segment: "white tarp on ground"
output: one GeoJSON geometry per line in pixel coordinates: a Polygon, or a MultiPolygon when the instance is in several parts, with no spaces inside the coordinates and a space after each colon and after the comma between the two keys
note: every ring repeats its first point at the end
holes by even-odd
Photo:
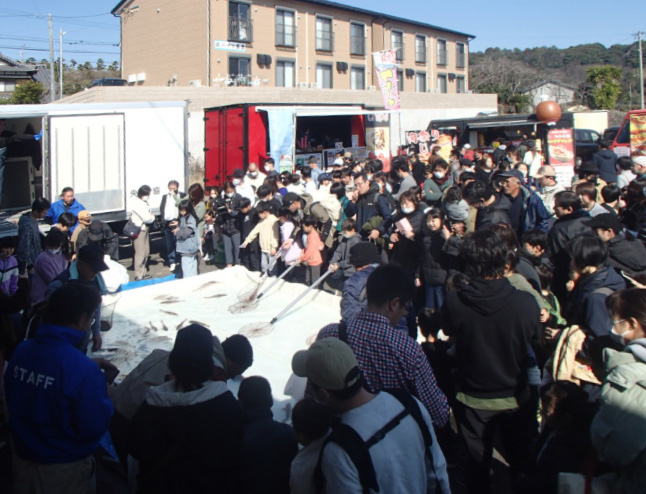
{"type": "MultiPolygon", "coordinates": [[[[90,356],[102,356],[114,363],[121,371],[118,381],[122,379],[156,347],[171,351],[178,328],[188,325],[190,321],[199,322],[208,327],[222,341],[236,333],[246,324],[270,321],[307,288],[303,284],[280,282],[260,300],[258,306],[252,311],[239,314],[230,314],[229,307],[238,302],[238,294],[253,287],[259,278],[259,273],[252,273],[241,267],[234,267],[194,277],[140,288],[123,292],[114,309],[113,326],[111,330],[103,333],[103,350],[90,356]],[[166,294],[180,299],[175,303],[161,303],[166,294]]],[[[274,324],[274,330],[270,334],[250,339],[254,353],[254,363],[243,375],[261,375],[270,381],[274,397],[274,419],[283,421],[289,418],[293,400],[283,394],[287,382],[291,375],[291,358],[296,351],[306,348],[321,328],[328,323],[338,322],[340,318],[340,297],[314,289],[274,324]]],[[[229,381],[229,387],[237,393],[238,381],[229,381]]]]}

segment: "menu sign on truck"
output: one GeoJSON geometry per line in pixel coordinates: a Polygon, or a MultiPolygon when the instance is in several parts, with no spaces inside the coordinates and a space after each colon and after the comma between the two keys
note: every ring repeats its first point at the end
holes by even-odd
{"type": "Polygon", "coordinates": [[[640,114],[630,114],[630,147],[631,155],[646,155],[646,115],[640,114]]]}
{"type": "Polygon", "coordinates": [[[549,164],[554,167],[556,174],[556,179],[558,183],[566,187],[570,185],[574,174],[575,154],[573,129],[552,129],[548,131],[547,141],[549,152],[549,164]]]}

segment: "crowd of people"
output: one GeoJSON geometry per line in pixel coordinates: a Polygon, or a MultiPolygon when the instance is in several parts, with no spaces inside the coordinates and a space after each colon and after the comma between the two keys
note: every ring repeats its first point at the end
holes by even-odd
{"type": "MultiPolygon", "coordinates": [[[[573,183],[559,183],[553,167],[543,163],[533,141],[517,147],[503,141],[492,155],[466,146],[444,160],[435,148],[427,164],[412,153],[394,158],[388,172],[380,161],[343,155],[324,171],[315,159],[291,172],[277,172],[272,160],[233,171],[223,188],[192,185],[185,196],[173,180],[159,210],[167,263],[173,271],[179,263],[184,277],[197,275],[200,259],[212,262],[222,255],[226,267],[241,264],[250,270],[312,284],[326,277],[320,288],[341,295],[339,322],[322,327],[314,344],[292,356],[293,374],[308,381],[304,393],[297,394],[290,425],[273,420],[271,387],[263,376],[244,377],[235,398],[226,381],[245,372],[253,363],[252,344],[239,334],[222,342],[197,323],[179,330],[172,352],[155,351],[115,387],[104,382],[113,369],[107,361],[92,362],[76,349],[101,348],[97,328],[108,241],[96,241],[104,231],[66,188],[55,207],[40,198],[20,220],[19,240],[1,239],[3,340],[0,349],[7,362],[4,378],[9,433],[13,446],[14,492],[86,492],[92,480],[97,451],[110,436],[122,468],[136,478],[137,492],[327,493],[352,492],[425,493],[556,492],[575,477],[606,477],[619,492],[646,492],[646,411],[646,246],[646,156],[618,158],[606,147],[576,169],[573,183]],[[27,339],[12,326],[20,309],[32,317],[34,307],[40,307],[27,339]],[[41,246],[37,223],[46,216],[54,226],[41,246]],[[88,244],[78,246],[85,230],[88,244]]],[[[151,187],[141,186],[127,232],[134,237],[136,279],[145,279],[149,227],[157,221],[148,204],[151,187]]]]}

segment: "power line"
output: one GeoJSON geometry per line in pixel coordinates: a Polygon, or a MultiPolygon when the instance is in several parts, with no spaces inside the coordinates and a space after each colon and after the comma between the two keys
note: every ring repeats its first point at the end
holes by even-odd
{"type": "MultiPolygon", "coordinates": [[[[95,51],[70,50],[66,50],[66,53],[91,54],[102,54],[119,55],[119,52],[95,51]]],[[[49,52],[49,49],[26,48],[19,46],[0,46],[0,49],[9,49],[30,51],[43,52],[49,52]]]]}
{"type": "MultiPolygon", "coordinates": [[[[120,46],[120,43],[104,42],[95,42],[80,40],[71,40],[67,41],[64,41],[64,44],[73,45],[79,45],[79,44],[91,46],[120,46]]],[[[14,41],[23,41],[40,43],[41,42],[45,43],[49,41],[44,38],[29,37],[19,36],[12,36],[0,35],[0,39],[4,39],[14,41]]]]}

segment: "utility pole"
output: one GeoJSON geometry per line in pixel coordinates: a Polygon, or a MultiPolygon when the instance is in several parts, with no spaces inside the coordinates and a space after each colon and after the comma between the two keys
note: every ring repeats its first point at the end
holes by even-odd
{"type": "Polygon", "coordinates": [[[641,105],[641,109],[645,109],[644,96],[644,82],[643,63],[642,40],[642,31],[638,32],[639,56],[640,78],[640,87],[641,105]]]}
{"type": "Polygon", "coordinates": [[[59,99],[63,99],[63,37],[66,33],[61,29],[59,33],[60,35],[59,46],[60,50],[59,67],[59,99]]]}
{"type": "Polygon", "coordinates": [[[52,13],[48,14],[49,34],[49,49],[50,55],[49,59],[50,65],[50,102],[53,102],[55,99],[55,94],[54,59],[54,51],[53,30],[53,26],[52,13]]]}

